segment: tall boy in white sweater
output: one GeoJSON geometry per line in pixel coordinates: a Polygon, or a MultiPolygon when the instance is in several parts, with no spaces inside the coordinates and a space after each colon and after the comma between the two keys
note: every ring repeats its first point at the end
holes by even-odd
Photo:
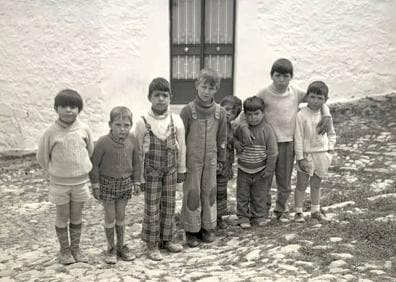
{"type": "Polygon", "coordinates": [[[327,171],[332,159],[336,137],[331,118],[327,133],[322,135],[317,133],[316,128],[322,117],[321,109],[323,105],[327,100],[328,96],[328,88],[326,84],[320,81],[315,81],[309,85],[307,92],[307,99],[308,105],[298,112],[296,118],[296,128],[294,136],[295,151],[297,163],[297,183],[295,193],[295,208],[296,212],[295,217],[295,222],[304,222],[303,211],[303,204],[305,191],[309,183],[310,186],[311,204],[311,218],[319,220],[326,220],[325,216],[320,211],[320,186],[322,178],[327,174],[327,171]]]}

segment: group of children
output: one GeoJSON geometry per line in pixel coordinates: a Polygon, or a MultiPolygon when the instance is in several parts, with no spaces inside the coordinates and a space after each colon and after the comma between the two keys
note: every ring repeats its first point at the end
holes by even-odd
{"type": "Polygon", "coordinates": [[[148,99],[152,106],[145,115],[137,119],[134,132],[130,133],[133,123],[132,112],[126,107],[116,107],[111,110],[109,124],[110,132],[98,139],[94,146],[89,128],[76,118],[83,108],[83,100],[76,91],[69,89],[61,91],[55,98],[54,108],[59,117],[41,138],[37,154],[38,163],[48,172],[50,177],[49,200],[56,205],[55,229],[60,245],[60,263],[88,262],[79,245],[81,234],[81,215],[84,203],[89,199],[89,181],[94,197],[102,202],[104,209],[104,228],[108,246],[105,261],[110,264],[116,263],[118,259],[129,261],[136,258],[124,243],[125,231],[125,209],[132,196],[144,191],[144,211],[141,237],[147,246],[147,256],[154,261],[162,261],[161,248],[173,253],[182,252],[183,246],[173,241],[177,183],[183,183],[183,195],[181,219],[188,247],[196,247],[202,242],[215,242],[215,227],[224,228],[226,224],[222,217],[229,212],[227,206],[227,182],[233,178],[233,165],[236,153],[238,157],[237,190],[236,194],[238,223],[242,228],[250,228],[252,224],[262,226],[267,222],[271,203],[270,188],[275,174],[277,185],[277,198],[274,213],[279,220],[287,210],[287,202],[291,189],[290,185],[294,156],[297,162],[297,182],[295,194],[295,222],[303,222],[303,203],[305,190],[310,184],[311,192],[311,217],[322,221],[324,217],[320,210],[320,183],[330,164],[335,142],[335,135],[329,109],[325,104],[328,93],[327,85],[320,81],[311,83],[306,93],[288,84],[293,76],[293,66],[288,59],[279,59],[273,65],[271,71],[272,84],[243,102],[235,96],[226,96],[218,105],[213,98],[220,87],[220,77],[216,71],[209,69],[202,69],[196,82],[197,95],[195,99],[183,107],[179,115],[169,112],[169,106],[172,96],[169,82],[163,78],[156,78],[149,84],[148,99]],[[300,102],[308,102],[307,106],[299,110],[300,102]]]}

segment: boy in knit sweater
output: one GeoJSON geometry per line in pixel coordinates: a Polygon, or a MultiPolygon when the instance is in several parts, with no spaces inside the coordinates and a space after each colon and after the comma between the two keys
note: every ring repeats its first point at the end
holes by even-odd
{"type": "Polygon", "coordinates": [[[125,227],[125,211],[128,201],[131,197],[133,189],[135,189],[135,195],[139,193],[141,167],[137,142],[136,138],[129,133],[132,126],[132,112],[126,107],[120,106],[112,109],[110,113],[110,119],[109,123],[110,131],[107,135],[103,136],[96,142],[92,160],[93,168],[90,174],[91,183],[94,197],[102,202],[105,214],[104,219],[104,225],[105,233],[108,245],[105,261],[109,264],[115,264],[117,261],[117,255],[121,260],[128,261],[132,261],[135,257],[124,243],[125,227]],[[117,244],[114,243],[114,235],[115,231],[117,236],[117,244]]]}
{"type": "Polygon", "coordinates": [[[172,96],[169,82],[163,78],[154,78],[150,84],[148,98],[151,104],[151,108],[149,112],[137,121],[135,132],[139,144],[140,156],[144,166],[143,174],[141,176],[141,180],[145,188],[145,203],[144,216],[142,230],[142,239],[147,245],[147,256],[151,259],[157,261],[163,260],[159,248],[163,248],[172,253],[182,252],[182,245],[173,242],[176,187],[176,184],[184,181],[186,171],[185,158],[185,139],[184,126],[181,119],[178,115],[170,113],[168,108],[172,96]]]}
{"type": "Polygon", "coordinates": [[[328,96],[328,88],[326,84],[320,81],[315,81],[309,85],[307,92],[307,99],[308,105],[299,111],[296,118],[296,128],[294,136],[296,160],[297,160],[297,183],[295,193],[295,208],[296,212],[295,217],[295,222],[304,222],[303,211],[303,204],[305,191],[309,183],[310,186],[311,206],[311,218],[319,220],[319,221],[327,219],[320,211],[320,186],[322,178],[327,175],[327,171],[332,159],[336,137],[332,121],[330,123],[327,133],[323,135],[317,133],[316,128],[322,117],[321,109],[323,105],[327,100],[328,96]]]}
{"type": "MultiPolygon", "coordinates": [[[[276,160],[278,154],[276,138],[271,126],[266,123],[264,119],[264,103],[262,99],[256,96],[245,99],[243,104],[243,108],[249,128],[254,137],[253,144],[242,146],[238,156],[237,196],[237,208],[238,224],[243,228],[250,228],[252,223],[260,226],[264,225],[268,212],[266,199],[270,189],[275,168],[276,160]]],[[[243,137],[242,129],[240,126],[235,133],[236,140],[241,141],[243,137]]]]}
{"type": "Polygon", "coordinates": [[[40,140],[37,153],[37,160],[41,167],[48,172],[50,178],[49,195],[49,201],[56,205],[56,212],[55,229],[60,245],[60,252],[59,259],[62,264],[70,264],[76,262],[87,262],[87,258],[81,251],[79,246],[81,234],[81,220],[83,205],[89,198],[89,173],[92,167],[90,157],[93,151],[93,141],[88,126],[78,120],[77,117],[83,108],[83,102],[80,95],[75,91],[70,89],[66,89],[59,92],[55,97],[54,108],[58,115],[58,119],[45,132],[40,140]],[[69,231],[70,233],[70,245],[69,242],[69,231]]]}
{"type": "Polygon", "coordinates": [[[222,169],[226,160],[227,127],[225,110],[215,102],[214,96],[220,86],[221,79],[219,75],[216,71],[209,69],[204,69],[200,71],[196,84],[198,94],[196,98],[182,109],[180,115],[184,123],[186,134],[186,143],[187,151],[186,155],[187,171],[186,180],[183,186],[183,194],[182,217],[183,227],[186,233],[187,246],[196,247],[200,244],[199,238],[208,243],[215,241],[215,235],[214,230],[217,224],[216,185],[216,171],[222,169]]]}
{"type": "MultiPolygon", "coordinates": [[[[278,147],[278,157],[276,163],[275,173],[277,188],[277,194],[276,205],[274,209],[274,213],[279,221],[287,209],[287,201],[291,191],[291,178],[294,160],[294,146],[293,141],[295,126],[295,120],[299,104],[305,101],[306,92],[289,84],[293,76],[293,67],[291,62],[287,59],[282,59],[275,60],[270,72],[273,83],[262,90],[256,95],[264,100],[265,108],[265,120],[270,124],[274,131],[277,139],[278,147]]],[[[321,110],[323,119],[318,125],[317,129],[319,134],[323,134],[328,126],[330,118],[330,113],[327,105],[323,105],[321,110]]],[[[241,123],[245,124],[244,131],[244,144],[250,144],[254,138],[246,126],[242,116],[241,123]]],[[[271,206],[270,202],[266,205],[271,206]]],[[[266,199],[270,201],[270,197],[266,199]]]]}

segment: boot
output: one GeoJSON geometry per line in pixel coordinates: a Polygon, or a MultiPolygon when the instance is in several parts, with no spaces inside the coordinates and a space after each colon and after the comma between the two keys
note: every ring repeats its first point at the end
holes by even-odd
{"type": "Polygon", "coordinates": [[[189,247],[192,248],[196,247],[200,245],[200,242],[197,237],[198,235],[198,233],[189,232],[185,232],[186,236],[186,242],[189,247]]]}
{"type": "Polygon", "coordinates": [[[76,262],[80,262],[87,263],[88,261],[87,257],[83,254],[79,246],[80,242],[81,234],[81,230],[82,224],[74,224],[70,223],[69,227],[71,246],[71,253],[74,258],[76,262]]]}
{"type": "Polygon", "coordinates": [[[133,254],[131,254],[130,250],[124,243],[125,225],[115,225],[115,227],[117,235],[117,256],[123,260],[126,261],[131,261],[135,259],[135,255],[133,254]]]}
{"type": "Polygon", "coordinates": [[[68,229],[67,227],[62,228],[55,226],[56,232],[60,245],[60,250],[59,259],[60,263],[64,265],[68,265],[74,263],[75,263],[75,259],[73,257],[71,253],[69,242],[69,238],[68,229]]]}
{"type": "Polygon", "coordinates": [[[177,253],[182,251],[183,250],[183,246],[177,243],[175,243],[171,241],[163,241],[160,246],[162,249],[166,249],[168,252],[173,253],[177,253]]]}
{"type": "Polygon", "coordinates": [[[161,254],[160,252],[157,244],[147,243],[147,257],[152,260],[157,261],[161,261],[163,259],[161,254]]]}
{"type": "Polygon", "coordinates": [[[106,252],[106,256],[105,261],[107,264],[115,264],[117,261],[116,250],[114,242],[114,227],[110,227],[112,228],[105,228],[105,231],[108,244],[108,248],[106,252]]]}
{"type": "Polygon", "coordinates": [[[202,241],[206,243],[211,243],[215,241],[216,239],[216,238],[215,234],[213,230],[209,230],[203,229],[201,230],[202,232],[202,241]]]}

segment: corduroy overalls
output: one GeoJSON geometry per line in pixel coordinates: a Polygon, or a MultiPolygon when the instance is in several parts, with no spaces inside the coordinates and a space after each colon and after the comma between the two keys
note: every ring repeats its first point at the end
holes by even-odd
{"type": "Polygon", "coordinates": [[[199,232],[202,228],[208,230],[215,229],[217,222],[216,191],[217,145],[217,135],[219,126],[220,114],[220,107],[217,103],[213,116],[208,119],[198,119],[196,108],[194,103],[190,101],[189,105],[192,113],[192,120],[188,134],[186,137],[186,145],[187,149],[186,156],[187,175],[183,187],[183,196],[182,217],[183,227],[186,232],[199,232]]]}

